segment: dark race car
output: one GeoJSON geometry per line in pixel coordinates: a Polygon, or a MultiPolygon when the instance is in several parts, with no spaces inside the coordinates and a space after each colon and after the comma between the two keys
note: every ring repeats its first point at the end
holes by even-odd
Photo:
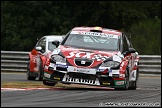
{"type": "Polygon", "coordinates": [[[66,84],[76,83],[77,84],[84,84],[98,86],[102,86],[111,87],[117,89],[125,89],[123,90],[132,89],[137,89],[138,73],[138,67],[139,57],[137,52],[132,46],[126,35],[122,32],[117,30],[108,29],[100,27],[76,27],[69,31],[61,43],[58,41],[52,41],[57,47],[51,54],[47,60],[45,64],[44,70],[43,83],[44,85],[53,86],[58,82],[66,84]]]}

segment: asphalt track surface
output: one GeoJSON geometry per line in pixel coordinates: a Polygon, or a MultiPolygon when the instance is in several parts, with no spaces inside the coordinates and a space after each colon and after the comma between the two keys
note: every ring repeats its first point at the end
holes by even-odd
{"type": "MultiPolygon", "coordinates": [[[[144,77],[145,75],[139,77],[138,87],[137,90],[117,91],[113,89],[97,88],[94,87],[84,88],[84,85],[82,88],[64,89],[44,89],[24,90],[2,90],[2,87],[1,90],[1,107],[113,107],[111,106],[122,107],[132,106],[139,107],[146,107],[144,106],[151,107],[161,107],[161,77],[149,76],[144,77]]],[[[26,76],[27,75],[18,73],[16,74],[9,74],[1,73],[1,82],[6,81],[28,81],[26,80],[26,76]]]]}

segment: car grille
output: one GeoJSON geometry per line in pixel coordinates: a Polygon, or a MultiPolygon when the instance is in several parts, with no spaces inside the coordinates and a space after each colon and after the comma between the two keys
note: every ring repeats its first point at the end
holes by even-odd
{"type": "Polygon", "coordinates": [[[96,78],[96,76],[91,74],[78,73],[72,72],[70,72],[68,73],[69,77],[77,78],[88,79],[95,80],[96,78]]]}
{"type": "Polygon", "coordinates": [[[57,67],[56,66],[56,70],[59,71],[67,71],[67,68],[57,67]]]}
{"type": "Polygon", "coordinates": [[[75,58],[75,64],[78,66],[90,66],[93,62],[93,60],[80,58],[75,58]]]}

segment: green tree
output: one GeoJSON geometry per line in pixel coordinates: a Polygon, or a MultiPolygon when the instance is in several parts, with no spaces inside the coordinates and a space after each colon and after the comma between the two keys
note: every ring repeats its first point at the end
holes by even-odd
{"type": "Polygon", "coordinates": [[[132,28],[131,26],[130,30],[132,34],[131,40],[133,45],[134,45],[134,48],[138,51],[140,55],[157,55],[161,54],[161,20],[157,17],[153,18],[155,19],[150,19],[142,21],[139,22],[139,23],[132,25],[132,28]]]}
{"type": "MultiPolygon", "coordinates": [[[[151,37],[147,37],[155,34],[150,35],[150,33],[155,32],[155,28],[158,28],[156,36],[161,33],[158,26],[161,21],[161,1],[1,1],[1,50],[24,51],[30,51],[35,45],[37,41],[37,38],[40,38],[45,35],[63,35],[76,26],[101,26],[106,28],[115,29],[131,32],[133,35],[132,42],[135,46],[139,51],[141,46],[139,44],[145,42],[147,38],[153,38],[151,37]],[[144,38],[138,39],[136,33],[140,33],[138,34],[144,38]],[[144,34],[141,29],[137,28],[143,27],[146,33],[144,34]],[[156,27],[151,29],[147,28],[152,25],[156,27]],[[158,17],[158,20],[153,18],[158,17]],[[137,30],[134,32],[133,28],[137,30]]],[[[158,41],[157,36],[150,45],[148,49],[151,49],[149,53],[146,49],[145,51],[140,51],[141,54],[153,54],[157,54],[161,53],[161,50],[156,51],[153,49],[157,46],[158,50],[159,39],[158,41]]],[[[143,47],[146,48],[145,44],[143,47]]]]}

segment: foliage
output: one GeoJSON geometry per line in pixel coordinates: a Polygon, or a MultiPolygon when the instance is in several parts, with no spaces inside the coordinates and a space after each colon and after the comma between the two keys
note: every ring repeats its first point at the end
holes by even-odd
{"type": "Polygon", "coordinates": [[[77,26],[100,26],[108,28],[122,30],[130,32],[133,34],[132,42],[138,51],[139,49],[140,54],[161,54],[160,44],[162,43],[159,40],[161,36],[161,25],[160,27],[161,21],[161,1],[1,1],[1,50],[22,51],[30,51],[35,45],[37,41],[37,38],[40,38],[45,35],[52,35],[50,34],[59,35],[64,35],[74,27],[77,26]],[[146,45],[142,45],[142,48],[147,50],[140,50],[142,43],[146,45]],[[147,46],[148,41],[150,45],[147,46]],[[157,17],[158,19],[154,18],[157,17]],[[146,44],[144,42],[147,42],[146,44]]]}
{"type": "Polygon", "coordinates": [[[132,43],[136,49],[141,54],[149,55],[152,54],[156,55],[157,54],[161,54],[161,24],[160,26],[161,20],[157,17],[153,18],[155,19],[150,19],[142,21],[141,21],[138,23],[133,25],[130,29],[130,30],[132,34],[132,40],[131,38],[132,43]]]}

